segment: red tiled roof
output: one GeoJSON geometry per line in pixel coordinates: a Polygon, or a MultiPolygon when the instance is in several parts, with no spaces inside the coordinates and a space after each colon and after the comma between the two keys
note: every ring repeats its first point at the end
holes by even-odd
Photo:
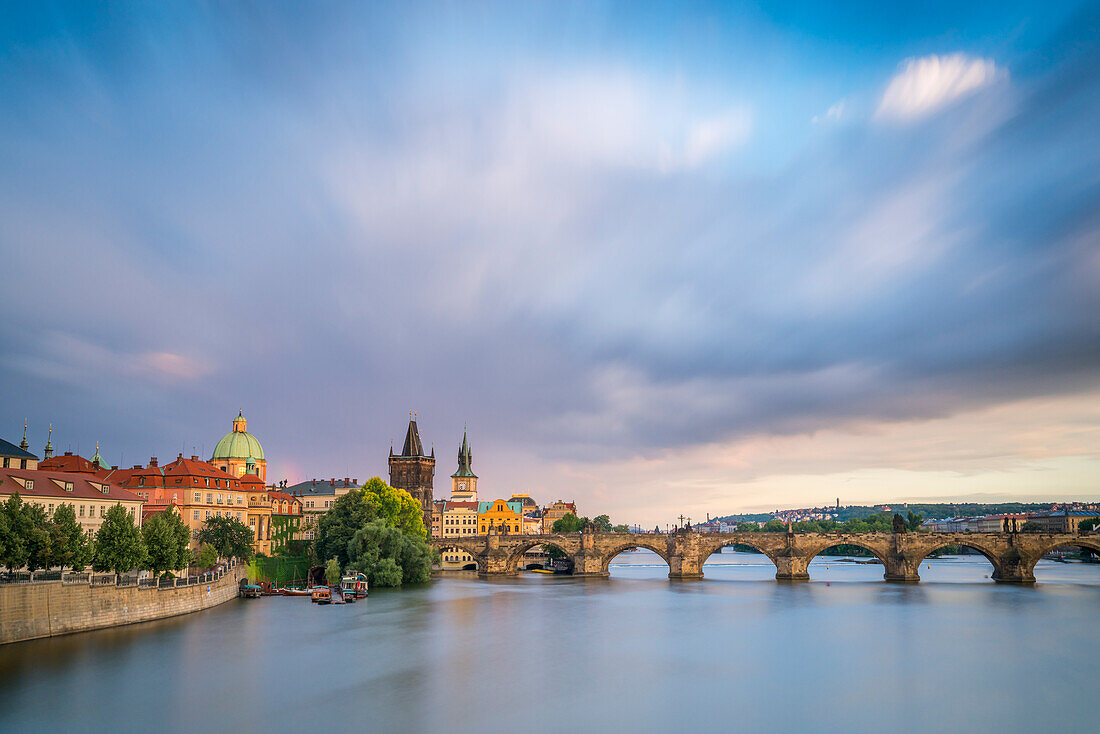
{"type": "Polygon", "coordinates": [[[242,485],[253,485],[258,484],[262,486],[265,485],[263,481],[258,475],[245,473],[239,479],[242,485]]]}
{"type": "Polygon", "coordinates": [[[91,476],[59,471],[8,469],[0,469],[0,494],[8,495],[17,492],[22,496],[98,499],[108,498],[120,501],[143,502],[142,498],[114,483],[101,481],[91,476]],[[21,482],[16,481],[13,477],[34,480],[33,489],[28,490],[21,482]],[[63,485],[68,482],[73,484],[73,491],[67,491],[63,485]],[[99,486],[107,487],[107,492],[100,491],[99,486]]]}
{"type": "Polygon", "coordinates": [[[38,463],[38,468],[50,471],[59,471],[71,473],[83,473],[95,475],[101,479],[105,478],[110,474],[110,470],[99,468],[89,460],[77,455],[68,452],[63,455],[44,460],[38,463]]]}
{"type": "Polygon", "coordinates": [[[300,503],[300,500],[296,497],[284,492],[272,490],[268,490],[269,497],[274,501],[280,501],[292,503],[296,502],[300,503]]]}
{"type": "Polygon", "coordinates": [[[470,509],[477,510],[479,503],[475,501],[452,501],[448,500],[446,503],[445,510],[456,509],[470,509]]]}

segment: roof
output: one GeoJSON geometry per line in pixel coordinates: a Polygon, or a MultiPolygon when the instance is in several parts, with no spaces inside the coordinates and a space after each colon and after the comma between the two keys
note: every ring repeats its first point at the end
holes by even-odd
{"type": "Polygon", "coordinates": [[[459,509],[465,509],[477,511],[480,503],[476,501],[453,501],[447,500],[445,503],[444,511],[459,509]]]}
{"type": "Polygon", "coordinates": [[[21,495],[26,496],[90,499],[109,499],[128,502],[143,502],[139,496],[115,484],[103,481],[91,476],[58,471],[53,471],[14,469],[0,469],[0,494],[8,495],[17,492],[21,495]],[[27,489],[24,483],[16,479],[34,479],[33,489],[27,489]],[[63,487],[67,482],[73,485],[73,491],[68,491],[63,487]]]}
{"type": "Polygon", "coordinates": [[[246,473],[240,476],[239,480],[242,486],[249,485],[251,489],[258,484],[264,487],[264,482],[258,475],[246,473]]]}
{"type": "Polygon", "coordinates": [[[464,477],[477,478],[476,474],[473,473],[471,468],[472,462],[472,453],[469,446],[466,430],[464,430],[463,440],[458,453],[458,470],[450,476],[454,478],[462,478],[464,477]]]}
{"type": "Polygon", "coordinates": [[[40,461],[38,467],[46,470],[90,474],[105,478],[111,473],[110,469],[97,467],[93,462],[71,452],[65,452],[65,454],[40,461]]]}
{"type": "Polygon", "coordinates": [[[537,508],[538,506],[537,502],[527,494],[520,495],[516,494],[510,498],[509,502],[518,502],[525,506],[529,506],[537,508]]]}
{"type": "Polygon", "coordinates": [[[5,457],[12,458],[38,460],[37,456],[5,440],[0,439],[0,456],[5,457]]]}
{"type": "Polygon", "coordinates": [[[523,515],[522,503],[500,500],[495,500],[493,501],[484,501],[478,502],[478,513],[483,514],[490,510],[496,502],[505,502],[511,511],[518,515],[523,515]]]}
{"type": "Polygon", "coordinates": [[[334,495],[336,489],[354,489],[360,486],[355,480],[347,481],[340,479],[313,479],[283,488],[287,493],[299,496],[308,495],[334,495]]]}
{"type": "Polygon", "coordinates": [[[401,456],[406,457],[417,457],[424,456],[423,448],[416,421],[411,418],[409,424],[403,447],[401,456]]]}
{"type": "Polygon", "coordinates": [[[273,501],[294,503],[292,502],[301,502],[298,498],[293,496],[286,492],[273,490],[269,490],[268,493],[269,498],[273,501]]]}
{"type": "Polygon", "coordinates": [[[211,459],[236,459],[240,460],[251,459],[258,461],[266,460],[260,442],[250,433],[243,429],[246,423],[240,413],[234,421],[234,429],[225,435],[216,445],[212,453],[211,459]],[[238,431],[238,423],[242,429],[238,431]]]}

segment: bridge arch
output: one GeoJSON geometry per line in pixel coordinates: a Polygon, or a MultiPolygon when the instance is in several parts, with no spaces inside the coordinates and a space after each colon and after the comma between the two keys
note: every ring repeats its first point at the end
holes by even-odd
{"type": "Polygon", "coordinates": [[[1025,574],[1035,580],[1034,571],[1040,560],[1049,553],[1060,548],[1069,548],[1088,549],[1100,557],[1100,538],[1093,538],[1074,536],[1061,541],[1051,541],[1042,543],[1037,552],[1026,559],[1025,574]]]}
{"type": "Polygon", "coordinates": [[[1003,570],[1001,557],[998,553],[985,545],[981,542],[967,538],[966,540],[951,539],[933,543],[927,546],[920,552],[920,556],[915,563],[918,568],[931,554],[943,548],[951,546],[964,547],[976,551],[988,560],[994,569],[991,577],[996,578],[1001,575],[1003,570]]]}
{"type": "Polygon", "coordinates": [[[886,554],[875,544],[858,539],[854,540],[849,536],[839,536],[825,542],[819,543],[803,554],[807,575],[810,564],[815,558],[831,548],[839,546],[852,546],[861,548],[871,553],[882,563],[884,571],[884,577],[890,568],[890,564],[886,554]]]}
{"type": "Polygon", "coordinates": [[[739,537],[737,538],[725,538],[720,541],[703,548],[698,559],[700,568],[713,555],[720,552],[725,547],[740,545],[749,547],[761,554],[779,568],[775,558],[773,555],[774,551],[766,547],[766,544],[757,540],[752,538],[739,537]]]}
{"type": "Polygon", "coordinates": [[[454,543],[440,542],[435,546],[439,551],[441,555],[455,551],[460,551],[468,554],[472,559],[460,570],[475,570],[481,572],[485,570],[484,560],[481,555],[483,549],[471,547],[472,544],[454,543]]]}
{"type": "Polygon", "coordinates": [[[580,543],[570,543],[567,539],[551,536],[531,536],[532,540],[526,540],[511,546],[506,564],[507,573],[513,573],[519,570],[519,565],[524,554],[533,548],[543,546],[553,546],[565,554],[568,558],[572,558],[578,549],[571,547],[580,543]]]}
{"type": "Polygon", "coordinates": [[[641,548],[651,551],[660,557],[671,569],[671,564],[668,555],[667,548],[661,549],[657,544],[644,541],[639,542],[633,541],[626,541],[602,552],[601,567],[601,573],[608,574],[610,563],[620,554],[630,549],[641,548]]]}

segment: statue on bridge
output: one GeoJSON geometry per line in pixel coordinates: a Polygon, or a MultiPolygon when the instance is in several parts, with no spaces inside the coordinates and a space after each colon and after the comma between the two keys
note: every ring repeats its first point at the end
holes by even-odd
{"type": "Polygon", "coordinates": [[[895,513],[892,520],[893,525],[892,529],[895,534],[905,533],[907,530],[906,520],[899,514],[895,513]]]}

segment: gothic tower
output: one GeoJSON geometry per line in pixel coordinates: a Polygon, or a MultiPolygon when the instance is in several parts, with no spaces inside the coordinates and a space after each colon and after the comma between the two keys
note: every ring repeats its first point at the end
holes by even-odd
{"type": "Polygon", "coordinates": [[[477,475],[472,472],[472,455],[465,430],[463,440],[458,453],[458,469],[452,476],[452,487],[451,500],[456,501],[477,501],[477,475]]]}
{"type": "Polygon", "coordinates": [[[415,417],[410,414],[410,420],[401,455],[395,455],[391,446],[389,458],[390,485],[396,488],[405,490],[421,504],[426,531],[430,534],[433,504],[433,486],[435,463],[434,448],[430,456],[424,453],[415,417]]]}

